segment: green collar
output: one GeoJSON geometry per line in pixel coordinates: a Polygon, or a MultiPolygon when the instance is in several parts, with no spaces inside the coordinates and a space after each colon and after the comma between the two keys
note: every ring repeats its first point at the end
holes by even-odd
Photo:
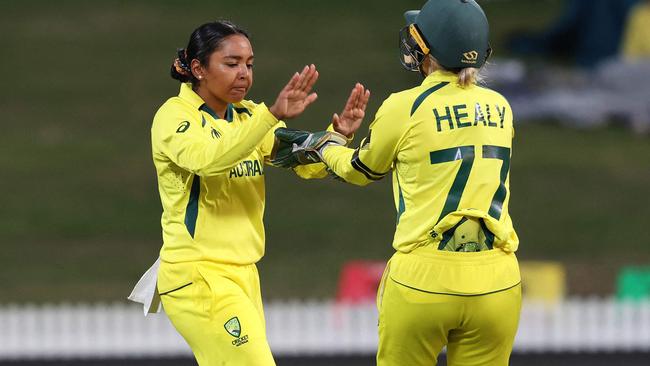
{"type": "MultiPolygon", "coordinates": [[[[215,120],[220,119],[221,119],[214,110],[211,109],[207,104],[203,103],[198,109],[204,111],[212,116],[215,120]]],[[[232,104],[228,104],[225,116],[225,120],[229,123],[233,121],[234,112],[233,110],[234,108],[232,104]]]]}
{"type": "MultiPolygon", "coordinates": [[[[193,107],[199,110],[204,111],[212,116],[216,120],[221,119],[214,110],[211,109],[203,100],[192,88],[191,83],[182,83],[180,87],[179,97],[189,103],[193,107]]],[[[233,120],[234,112],[233,110],[234,108],[232,104],[228,104],[225,117],[225,121],[232,122],[233,120]]]]}

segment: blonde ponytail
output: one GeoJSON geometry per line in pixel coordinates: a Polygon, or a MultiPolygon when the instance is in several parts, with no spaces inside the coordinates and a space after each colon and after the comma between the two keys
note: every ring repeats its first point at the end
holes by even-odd
{"type": "Polygon", "coordinates": [[[480,81],[479,69],[475,68],[462,68],[458,74],[458,82],[461,87],[465,88],[479,83],[480,81]]]}

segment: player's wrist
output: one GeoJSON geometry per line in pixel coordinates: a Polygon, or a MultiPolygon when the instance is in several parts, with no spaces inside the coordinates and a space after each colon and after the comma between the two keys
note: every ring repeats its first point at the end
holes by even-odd
{"type": "Polygon", "coordinates": [[[271,114],[278,120],[282,120],[285,119],[286,115],[280,112],[279,108],[274,104],[269,108],[268,109],[271,114]]]}

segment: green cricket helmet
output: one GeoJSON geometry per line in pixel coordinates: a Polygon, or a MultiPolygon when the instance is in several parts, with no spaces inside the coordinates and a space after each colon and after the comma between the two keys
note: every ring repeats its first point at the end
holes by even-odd
{"type": "Polygon", "coordinates": [[[469,67],[480,68],[485,62],[491,53],[489,42],[489,24],[483,11],[474,0],[428,0],[420,10],[410,10],[404,14],[407,24],[400,32],[400,39],[401,63],[408,71],[419,71],[419,67],[427,54],[431,54],[445,69],[456,70],[469,67]]]}

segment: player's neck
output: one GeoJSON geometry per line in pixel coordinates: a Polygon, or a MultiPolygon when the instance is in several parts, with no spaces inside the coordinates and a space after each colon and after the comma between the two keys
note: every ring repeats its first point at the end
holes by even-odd
{"type": "Polygon", "coordinates": [[[195,91],[203,100],[207,106],[215,112],[220,118],[225,119],[228,102],[222,100],[216,97],[205,88],[199,88],[195,91]]]}

